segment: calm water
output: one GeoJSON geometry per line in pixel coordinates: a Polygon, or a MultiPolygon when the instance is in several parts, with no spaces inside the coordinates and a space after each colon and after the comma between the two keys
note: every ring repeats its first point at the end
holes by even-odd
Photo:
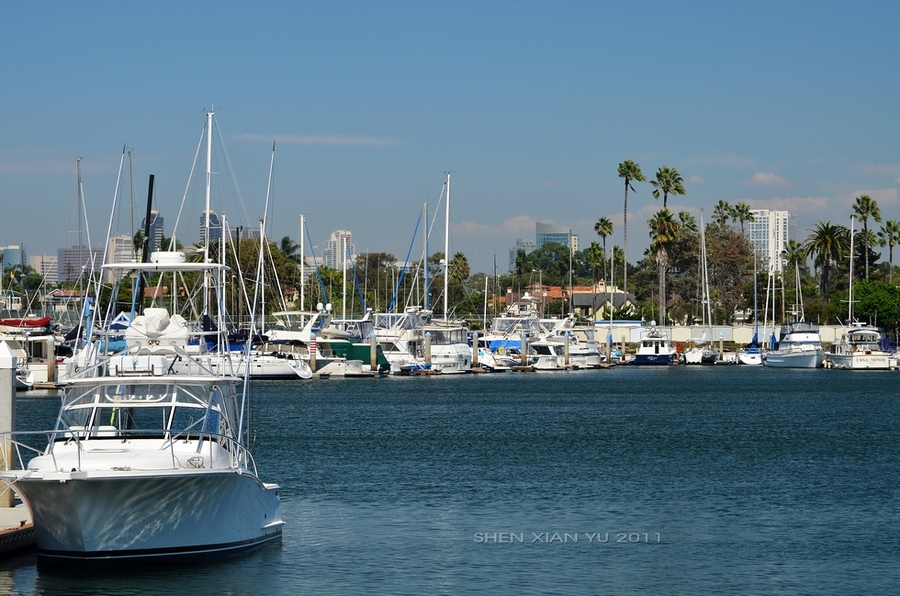
{"type": "MultiPolygon", "coordinates": [[[[253,426],[257,431],[254,451],[264,480],[281,483],[285,526],[283,544],[220,564],[84,577],[38,571],[33,554],[0,562],[0,593],[33,594],[196,594],[449,593],[687,593],[766,594],[838,593],[895,594],[900,581],[900,401],[896,387],[900,373],[778,370],[735,366],[655,369],[620,367],[611,371],[432,378],[338,379],[256,384],[253,426]]],[[[56,414],[57,398],[27,396],[19,400],[19,429],[48,426],[56,414]]]]}

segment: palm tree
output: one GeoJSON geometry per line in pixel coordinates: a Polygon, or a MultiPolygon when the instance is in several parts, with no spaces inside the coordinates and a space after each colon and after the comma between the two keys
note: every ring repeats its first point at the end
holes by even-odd
{"type": "Polygon", "coordinates": [[[299,244],[294,242],[290,236],[283,236],[279,244],[279,248],[286,258],[296,263],[300,263],[300,256],[298,252],[300,248],[299,244]]]}
{"type": "Polygon", "coordinates": [[[676,169],[668,166],[661,166],[656,173],[656,180],[651,180],[650,184],[654,186],[653,196],[658,199],[661,192],[663,197],[663,209],[667,209],[667,198],[669,194],[676,195],[686,195],[686,191],[684,187],[682,178],[676,169]]]}
{"type": "Polygon", "coordinates": [[[734,209],[728,202],[721,198],[714,209],[713,214],[715,221],[724,226],[733,215],[734,209]]]}
{"type": "Polygon", "coordinates": [[[887,220],[882,227],[881,231],[878,232],[878,236],[882,243],[888,247],[889,253],[889,263],[890,267],[889,274],[889,281],[893,282],[893,262],[892,255],[894,246],[900,243],[900,221],[894,220],[887,220]]]}
{"type": "Polygon", "coordinates": [[[677,238],[680,225],[669,210],[664,208],[657,212],[653,218],[648,221],[651,240],[651,250],[655,252],[659,278],[659,301],[660,323],[664,325],[666,321],[666,273],[668,266],[668,251],[677,238]]]}
{"type": "MultiPolygon", "coordinates": [[[[612,235],[613,231],[613,224],[610,219],[604,217],[600,217],[595,224],[594,231],[602,238],[603,254],[606,255],[606,237],[612,235]]],[[[604,257],[604,280],[607,280],[607,271],[604,257]]]]}
{"type": "Polygon", "coordinates": [[[605,271],[606,264],[605,253],[605,249],[595,242],[591,242],[590,246],[587,251],[587,259],[592,271],[592,279],[593,283],[592,288],[592,310],[593,316],[596,316],[596,285],[597,270],[602,263],[605,271]]]}
{"type": "Polygon", "coordinates": [[[745,222],[752,222],[756,220],[749,206],[743,202],[738,202],[732,210],[732,219],[737,223],[739,223],[741,231],[741,237],[745,236],[745,228],[744,226],[745,222]]]}
{"type": "Polygon", "coordinates": [[[863,225],[863,232],[865,263],[865,277],[868,282],[869,276],[869,237],[867,223],[870,217],[876,222],[880,223],[882,221],[880,211],[876,201],[867,195],[862,195],[857,197],[853,206],[854,215],[863,225]]]}
{"type": "Polygon", "coordinates": [[[821,285],[823,297],[827,303],[830,293],[829,279],[831,267],[845,255],[849,238],[849,230],[841,225],[832,225],[830,221],[818,222],[805,241],[804,248],[807,255],[812,255],[822,267],[821,285]]]}
{"type": "Polygon", "coordinates": [[[646,179],[642,173],[639,165],[630,159],[623,162],[618,165],[618,176],[624,179],[624,185],[625,189],[623,215],[623,249],[625,253],[625,271],[623,281],[623,288],[627,293],[627,210],[628,194],[629,188],[634,191],[631,181],[645,181],[646,179]]]}
{"type": "Polygon", "coordinates": [[[680,211],[678,215],[680,226],[685,231],[697,232],[698,230],[696,218],[688,211],[680,211]]]}

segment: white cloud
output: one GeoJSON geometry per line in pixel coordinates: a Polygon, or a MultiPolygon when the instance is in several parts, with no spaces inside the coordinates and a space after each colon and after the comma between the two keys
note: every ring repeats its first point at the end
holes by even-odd
{"type": "Polygon", "coordinates": [[[690,184],[703,184],[704,181],[702,177],[694,175],[689,178],[689,180],[688,180],[690,184]]]}
{"type": "Polygon", "coordinates": [[[752,186],[769,186],[780,187],[789,186],[788,182],[782,178],[772,173],[756,172],[752,178],[744,182],[745,185],[752,186]]]}
{"type": "Polygon", "coordinates": [[[688,160],[688,165],[700,167],[730,167],[740,169],[751,169],[757,167],[757,162],[756,160],[738,155],[732,152],[714,153],[701,155],[688,160]]]}
{"type": "Polygon", "coordinates": [[[828,208],[831,201],[828,197],[820,196],[813,197],[774,197],[766,200],[747,198],[735,202],[743,202],[753,209],[764,209],[788,211],[795,214],[806,213],[818,213],[828,208]]]}
{"type": "Polygon", "coordinates": [[[246,142],[270,142],[274,141],[279,144],[308,145],[343,146],[369,146],[384,147],[401,145],[405,143],[403,139],[370,137],[358,135],[353,136],[339,135],[276,135],[270,136],[258,134],[245,134],[232,136],[236,140],[246,142]]]}
{"type": "Polygon", "coordinates": [[[894,183],[900,183],[900,165],[880,164],[874,164],[870,162],[863,162],[855,166],[855,169],[861,173],[867,175],[892,176],[898,176],[894,183]]]}

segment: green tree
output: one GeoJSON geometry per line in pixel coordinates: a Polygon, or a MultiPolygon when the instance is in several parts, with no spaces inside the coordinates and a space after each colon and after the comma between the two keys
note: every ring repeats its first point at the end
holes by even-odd
{"type": "Polygon", "coordinates": [[[893,282],[893,247],[897,245],[900,240],[900,221],[894,220],[887,220],[877,234],[882,244],[888,247],[889,257],[889,281],[893,282]]]}
{"type": "Polygon", "coordinates": [[[863,223],[863,229],[864,249],[863,254],[866,255],[865,262],[865,279],[869,280],[869,256],[870,238],[868,232],[868,219],[870,218],[879,223],[882,221],[880,210],[876,201],[867,195],[862,195],[856,198],[853,208],[854,217],[863,223]]]}
{"type": "Polygon", "coordinates": [[[279,248],[283,255],[289,260],[296,263],[300,264],[300,245],[294,242],[291,237],[286,235],[282,237],[279,244],[279,248]]]}
{"type": "Polygon", "coordinates": [[[747,204],[743,202],[739,202],[732,208],[732,220],[740,224],[741,236],[745,236],[745,223],[755,221],[755,217],[747,204]]]}
{"type": "Polygon", "coordinates": [[[656,179],[649,182],[654,187],[653,194],[654,198],[659,198],[661,193],[663,197],[663,209],[667,209],[667,199],[669,195],[687,195],[682,178],[676,169],[668,166],[661,166],[656,173],[656,179]]]}
{"type": "Polygon", "coordinates": [[[630,181],[645,181],[646,179],[642,173],[639,165],[630,159],[623,162],[618,165],[618,177],[623,178],[625,187],[624,196],[623,221],[623,248],[625,255],[625,262],[626,264],[623,279],[623,289],[627,290],[627,224],[628,218],[627,214],[628,194],[630,188],[633,193],[634,189],[630,181]]]}
{"type": "Polygon", "coordinates": [[[720,199],[714,209],[713,214],[714,220],[721,225],[726,225],[729,219],[731,219],[734,213],[734,209],[728,202],[723,199],[720,199]]]}
{"type": "Polygon", "coordinates": [[[651,240],[651,250],[654,252],[658,271],[660,324],[666,324],[666,276],[669,260],[669,250],[677,238],[679,224],[668,209],[664,208],[659,211],[648,222],[651,240]]]}
{"type": "Polygon", "coordinates": [[[822,272],[821,281],[821,291],[826,303],[829,299],[830,293],[830,273],[835,264],[841,260],[848,251],[849,237],[849,231],[845,226],[831,224],[829,220],[817,223],[804,243],[804,247],[807,255],[813,256],[815,262],[822,272]]]}
{"type": "MultiPolygon", "coordinates": [[[[606,237],[613,234],[613,223],[606,217],[600,217],[595,224],[594,231],[602,238],[603,254],[606,255],[606,237]]],[[[608,279],[604,257],[604,280],[608,279]]]]}

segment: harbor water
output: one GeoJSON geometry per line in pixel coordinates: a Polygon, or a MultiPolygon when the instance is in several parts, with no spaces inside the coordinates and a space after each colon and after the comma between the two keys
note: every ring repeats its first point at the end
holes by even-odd
{"type": "MultiPolygon", "coordinates": [[[[282,544],[225,561],[208,564],[84,574],[40,570],[33,552],[0,561],[0,593],[17,594],[352,594],[558,593],[563,594],[896,594],[900,581],[900,373],[773,369],[739,366],[620,368],[602,371],[254,382],[251,420],[253,450],[263,480],[280,483],[285,526],[282,544]]],[[[18,429],[34,430],[52,425],[60,403],[53,395],[19,394],[18,429]]]]}

